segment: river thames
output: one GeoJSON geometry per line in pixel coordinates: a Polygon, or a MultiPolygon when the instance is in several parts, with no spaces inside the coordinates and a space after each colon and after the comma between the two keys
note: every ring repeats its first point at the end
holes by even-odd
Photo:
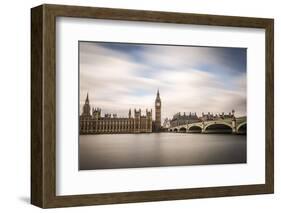
{"type": "Polygon", "coordinates": [[[176,133],[153,133],[149,134],[125,134],[91,135],[79,135],[79,170],[105,169],[126,168],[156,167],[165,166],[177,166],[198,165],[219,164],[246,163],[246,135],[218,134],[198,134],[176,133]]]}

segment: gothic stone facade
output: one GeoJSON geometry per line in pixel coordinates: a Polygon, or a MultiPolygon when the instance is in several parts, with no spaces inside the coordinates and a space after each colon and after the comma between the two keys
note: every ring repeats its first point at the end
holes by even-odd
{"type": "MultiPolygon", "coordinates": [[[[84,104],[82,113],[80,116],[79,126],[79,130],[80,134],[99,134],[122,133],[150,133],[153,131],[158,131],[159,122],[161,126],[161,117],[159,117],[159,111],[162,108],[159,108],[159,104],[157,104],[157,122],[152,120],[152,110],[146,110],[145,115],[141,115],[141,109],[138,110],[134,109],[134,117],[131,113],[131,110],[129,110],[128,117],[124,118],[119,117],[115,114],[111,115],[112,114],[106,114],[103,116],[101,116],[101,108],[92,108],[92,114],[89,99],[87,93],[87,97],[84,104]],[[153,129],[154,123],[157,123],[157,130],[153,129]]],[[[157,95],[158,100],[160,100],[159,91],[157,95]]],[[[161,116],[161,110],[160,113],[161,116]]]]}

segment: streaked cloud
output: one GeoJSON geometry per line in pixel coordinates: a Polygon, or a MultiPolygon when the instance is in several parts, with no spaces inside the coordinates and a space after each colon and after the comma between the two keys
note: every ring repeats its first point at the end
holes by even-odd
{"type": "Polygon", "coordinates": [[[83,104],[87,93],[89,91],[91,107],[101,107],[103,113],[117,113],[121,116],[127,116],[129,108],[153,109],[157,89],[159,88],[162,101],[162,118],[170,117],[177,112],[196,112],[200,114],[203,112],[212,112],[216,113],[225,112],[229,112],[234,108],[238,115],[246,115],[246,49],[238,48],[217,48],[184,46],[143,45],[111,43],[80,42],[80,108],[83,104]]]}

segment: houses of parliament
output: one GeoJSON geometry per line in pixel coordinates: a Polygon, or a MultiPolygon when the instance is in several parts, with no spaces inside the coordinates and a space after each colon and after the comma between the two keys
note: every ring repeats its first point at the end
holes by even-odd
{"type": "Polygon", "coordinates": [[[144,133],[159,132],[161,129],[161,102],[159,90],[158,89],[155,101],[155,120],[152,119],[152,110],[146,110],[143,116],[140,109],[138,110],[134,109],[133,116],[130,108],[128,112],[128,117],[124,118],[122,117],[118,117],[117,114],[105,114],[102,116],[100,108],[91,108],[88,93],[79,119],[79,130],[80,134],[103,134],[134,133],[144,133]]]}

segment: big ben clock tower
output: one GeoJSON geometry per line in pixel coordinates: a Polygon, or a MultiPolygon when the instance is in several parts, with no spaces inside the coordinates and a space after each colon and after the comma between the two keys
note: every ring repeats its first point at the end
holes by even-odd
{"type": "Polygon", "coordinates": [[[155,102],[155,129],[157,132],[160,131],[161,127],[161,101],[160,97],[159,90],[157,92],[157,96],[155,102]]]}

